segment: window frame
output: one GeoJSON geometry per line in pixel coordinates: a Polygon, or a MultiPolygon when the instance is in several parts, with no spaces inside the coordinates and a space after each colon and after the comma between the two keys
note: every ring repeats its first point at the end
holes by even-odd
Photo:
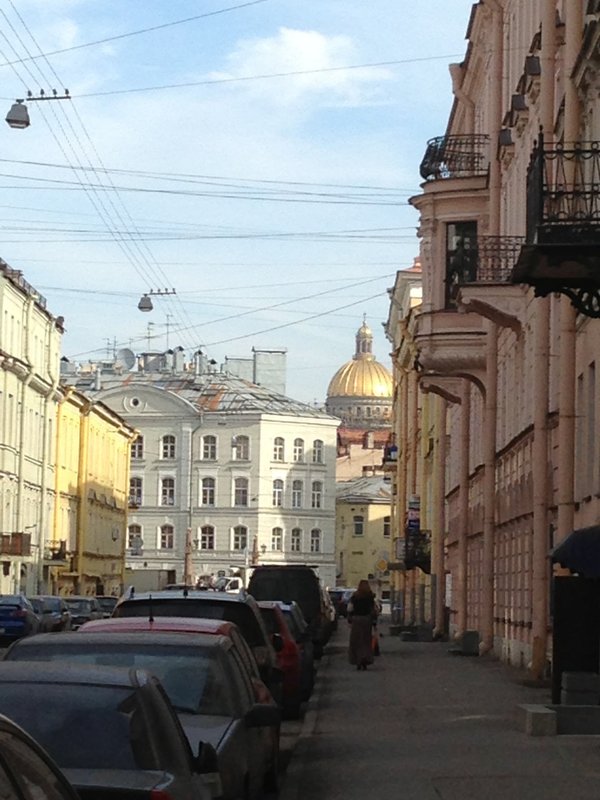
{"type": "Polygon", "coordinates": [[[273,453],[272,460],[276,462],[285,462],[285,441],[283,437],[275,437],[273,441],[273,453]]]}
{"type": "Polygon", "coordinates": [[[176,487],[175,478],[171,476],[160,478],[160,506],[174,507],[176,498],[175,491],[176,487]],[[172,485],[166,485],[168,481],[172,485]]]}
{"type": "Polygon", "coordinates": [[[161,439],[161,460],[174,460],[176,457],[176,438],[174,434],[165,434],[161,439]]]}

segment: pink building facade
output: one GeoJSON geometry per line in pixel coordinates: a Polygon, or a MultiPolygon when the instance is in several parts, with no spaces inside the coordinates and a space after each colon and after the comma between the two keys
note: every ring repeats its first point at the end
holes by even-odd
{"type": "Polygon", "coordinates": [[[600,155],[600,2],[596,0],[481,0],[473,6],[467,30],[468,47],[463,63],[450,65],[454,102],[445,134],[428,142],[421,166],[421,192],[410,200],[418,211],[423,299],[412,333],[420,391],[436,394],[445,401],[444,439],[443,509],[430,516],[441,521],[445,555],[435,580],[445,589],[452,635],[478,630],[481,652],[494,651],[498,656],[539,676],[547,672],[551,658],[551,606],[552,548],[574,530],[600,521],[600,294],[600,155]]]}

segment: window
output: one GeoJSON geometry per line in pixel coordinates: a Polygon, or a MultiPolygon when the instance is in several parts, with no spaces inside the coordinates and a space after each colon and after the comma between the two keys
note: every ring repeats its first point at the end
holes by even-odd
{"type": "Polygon", "coordinates": [[[273,457],[273,461],[284,461],[284,439],[281,437],[274,438],[273,457]]]}
{"type": "Polygon", "coordinates": [[[132,524],[128,526],[128,538],[127,547],[132,550],[137,550],[142,547],[142,529],[140,525],[136,524],[132,524]]]}
{"type": "Polygon", "coordinates": [[[215,479],[210,477],[202,478],[202,506],[215,506],[215,479]]]}
{"type": "Polygon", "coordinates": [[[234,506],[248,506],[248,479],[244,478],[236,478],[234,481],[234,506]]]}
{"type": "Polygon", "coordinates": [[[301,508],[303,501],[303,482],[300,480],[294,480],[292,484],[292,508],[301,508]]]}
{"type": "Polygon", "coordinates": [[[242,551],[247,548],[248,534],[248,530],[245,526],[236,526],[233,530],[233,550],[242,551]]]}
{"type": "Polygon", "coordinates": [[[144,455],[144,438],[142,435],[138,435],[132,443],[131,450],[131,459],[142,459],[144,455]]]}
{"type": "Polygon", "coordinates": [[[129,507],[138,507],[142,505],[142,499],[143,483],[142,478],[136,477],[130,478],[129,503],[129,507]]]}
{"type": "Polygon", "coordinates": [[[363,536],[364,532],[364,517],[361,515],[357,515],[353,517],[353,536],[363,536]]]}
{"type": "Polygon", "coordinates": [[[214,526],[206,525],[201,528],[200,545],[200,550],[215,550],[215,535],[214,526]]]}
{"type": "Polygon", "coordinates": [[[281,507],[283,504],[283,495],[284,485],[283,481],[278,479],[273,481],[273,496],[272,498],[273,506],[281,507]]]}
{"type": "Polygon", "coordinates": [[[446,228],[447,239],[446,246],[446,307],[456,306],[456,291],[459,286],[476,280],[477,274],[477,221],[461,221],[448,224],[446,228]]]}
{"type": "Polygon", "coordinates": [[[302,531],[298,528],[294,528],[291,532],[291,543],[290,548],[292,552],[301,552],[301,547],[302,531]]]}
{"type": "Polygon", "coordinates": [[[173,526],[168,524],[161,526],[160,531],[160,549],[174,549],[174,530],[173,526]]]}
{"type": "Polygon", "coordinates": [[[313,442],[312,459],[313,463],[323,463],[323,440],[316,440],[313,442]]]}
{"type": "Polygon", "coordinates": [[[232,459],[239,461],[249,461],[249,438],[246,436],[239,435],[232,438],[232,459]]]}
{"type": "Polygon", "coordinates": [[[278,527],[272,529],[271,548],[272,551],[281,551],[283,548],[283,529],[278,527]]]}
{"type": "Polygon", "coordinates": [[[295,438],[293,446],[293,462],[304,462],[304,441],[300,438],[295,438]]]}
{"type": "Polygon", "coordinates": [[[161,505],[172,506],[175,504],[175,480],[172,478],[163,478],[161,481],[161,505]]]}
{"type": "Polygon", "coordinates": [[[175,436],[171,435],[165,435],[162,439],[161,457],[164,459],[174,459],[176,455],[176,441],[175,436]]]}
{"type": "Polygon", "coordinates": [[[386,537],[390,537],[391,535],[391,518],[390,516],[386,516],[383,520],[383,536],[386,537]]]}
{"type": "Polygon", "coordinates": [[[312,529],[310,537],[310,553],[321,553],[321,531],[318,529],[312,529]]]}
{"type": "Polygon", "coordinates": [[[205,435],[202,440],[202,460],[216,460],[217,456],[217,441],[216,436],[210,435],[205,435]]]}
{"type": "Polygon", "coordinates": [[[316,481],[312,483],[311,506],[313,508],[321,508],[322,506],[323,485],[320,481],[316,481]]]}

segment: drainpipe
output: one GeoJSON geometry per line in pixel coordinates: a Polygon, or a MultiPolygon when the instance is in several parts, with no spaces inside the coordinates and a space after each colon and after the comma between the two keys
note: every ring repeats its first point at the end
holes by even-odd
{"type": "Polygon", "coordinates": [[[445,560],[444,555],[445,545],[444,541],[445,533],[445,488],[446,444],[446,418],[447,412],[446,401],[441,397],[436,397],[436,428],[437,436],[434,467],[433,506],[436,516],[434,522],[432,549],[432,572],[435,577],[436,590],[435,594],[434,637],[438,638],[444,635],[445,581],[445,560]]]}
{"type": "Polygon", "coordinates": [[[457,585],[456,594],[457,628],[455,634],[458,639],[467,629],[467,613],[468,541],[469,499],[470,414],[471,386],[467,380],[463,380],[461,396],[460,447],[459,481],[458,552],[457,585]]]}
{"type": "Polygon", "coordinates": [[[482,561],[481,632],[480,654],[493,650],[494,622],[494,550],[495,528],[495,482],[497,402],[498,326],[492,321],[487,321],[485,410],[483,450],[484,472],[483,548],[482,561]]]}
{"type": "Polygon", "coordinates": [[[489,185],[489,235],[496,236],[500,233],[501,199],[501,176],[500,163],[495,154],[495,147],[502,122],[503,68],[503,58],[504,54],[503,41],[503,29],[504,19],[503,4],[497,0],[486,0],[486,5],[490,6],[493,16],[491,43],[491,63],[490,100],[491,135],[492,148],[490,162],[489,185]]]}
{"type": "Polygon", "coordinates": [[[78,499],[76,529],[76,594],[83,594],[84,551],[87,543],[88,513],[88,458],[90,415],[92,409],[93,401],[88,401],[80,410],[80,441],[78,475],[78,499]]]}
{"type": "MultiPolygon", "coordinates": [[[[559,358],[560,380],[559,419],[558,526],[558,542],[568,535],[574,528],[574,464],[575,408],[576,311],[566,296],[560,296],[560,341],[559,358]]],[[[565,43],[565,73],[567,77],[565,87],[564,138],[567,143],[578,141],[580,134],[580,104],[576,87],[571,76],[579,51],[583,26],[583,3],[566,3],[565,8],[566,38],[565,43]]],[[[574,168],[573,163],[564,166],[574,168]]],[[[567,174],[567,182],[572,177],[567,174]]]]}
{"type": "MultiPolygon", "coordinates": [[[[532,445],[533,515],[532,566],[532,649],[531,676],[535,681],[544,677],[548,640],[548,552],[549,548],[548,523],[549,478],[548,471],[548,430],[547,413],[549,405],[549,342],[550,298],[546,297],[536,300],[534,323],[534,363],[533,367],[534,403],[534,437],[532,445]]],[[[540,95],[541,105],[541,120],[546,141],[552,140],[554,125],[554,64],[556,45],[555,0],[544,0],[542,12],[541,79],[540,95]]]]}
{"type": "MultiPolygon", "coordinates": [[[[407,490],[408,470],[408,375],[406,370],[401,368],[399,371],[402,377],[400,388],[400,431],[398,455],[398,488],[397,492],[398,528],[400,539],[405,540],[408,488],[407,490]]],[[[399,592],[401,611],[399,623],[403,626],[406,622],[407,574],[404,570],[399,577],[399,592]]]]}

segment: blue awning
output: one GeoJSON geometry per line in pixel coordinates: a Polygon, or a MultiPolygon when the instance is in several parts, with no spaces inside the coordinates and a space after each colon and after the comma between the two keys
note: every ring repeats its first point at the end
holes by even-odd
{"type": "Polygon", "coordinates": [[[600,525],[592,526],[575,530],[570,534],[552,550],[551,555],[552,562],[556,563],[565,568],[586,578],[600,578],[600,525]]]}

